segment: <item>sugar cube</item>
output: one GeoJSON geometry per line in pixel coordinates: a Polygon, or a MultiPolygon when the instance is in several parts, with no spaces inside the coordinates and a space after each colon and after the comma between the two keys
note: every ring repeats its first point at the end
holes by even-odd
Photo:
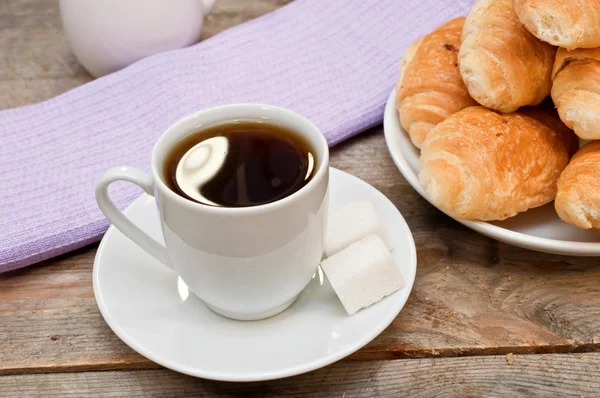
{"type": "Polygon", "coordinates": [[[385,227],[380,218],[373,204],[368,201],[356,201],[346,205],[339,209],[331,213],[328,219],[328,225],[325,237],[325,254],[327,257],[331,256],[355,242],[371,234],[377,234],[385,243],[389,250],[393,248],[385,227]]]}
{"type": "Polygon", "coordinates": [[[395,265],[392,257],[387,247],[379,236],[372,234],[351,245],[330,257],[322,261],[321,266],[348,314],[353,315],[359,310],[375,303],[404,286],[405,282],[400,271],[395,265]]]}

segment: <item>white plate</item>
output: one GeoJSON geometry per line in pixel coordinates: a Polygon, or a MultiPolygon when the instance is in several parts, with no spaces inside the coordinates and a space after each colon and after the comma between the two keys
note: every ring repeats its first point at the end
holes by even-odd
{"type": "MultiPolygon", "coordinates": [[[[213,313],[203,302],[191,293],[175,273],[160,264],[111,226],[99,246],[94,264],[93,283],[96,301],[106,322],[123,341],[140,354],[157,363],[173,370],[194,376],[225,381],[259,381],[290,376],[313,370],[332,363],[358,350],[376,337],[392,322],[404,305],[412,288],[416,272],[416,250],[410,230],[395,206],[380,192],[365,182],[342,171],[331,169],[330,182],[330,209],[334,210],[351,201],[365,199],[373,202],[381,216],[387,223],[395,247],[394,258],[406,281],[406,286],[374,305],[350,317],[346,313],[322,272],[318,272],[293,305],[282,313],[266,320],[247,322],[230,320],[213,313]]],[[[158,240],[162,240],[157,209],[153,198],[144,194],[124,211],[134,222],[158,240]]]]}
{"type": "MultiPolygon", "coordinates": [[[[552,203],[545,206],[527,211],[516,216],[503,221],[493,222],[471,221],[456,219],[460,223],[482,234],[506,243],[529,249],[550,253],[583,256],[600,256],[600,233],[580,229],[563,222],[556,213],[552,203]]],[[[423,198],[428,199],[420,184],[418,179],[420,151],[413,145],[407,133],[401,128],[396,107],[396,95],[394,89],[389,98],[385,109],[384,122],[384,128],[387,145],[395,164],[408,182],[423,198]]]]}

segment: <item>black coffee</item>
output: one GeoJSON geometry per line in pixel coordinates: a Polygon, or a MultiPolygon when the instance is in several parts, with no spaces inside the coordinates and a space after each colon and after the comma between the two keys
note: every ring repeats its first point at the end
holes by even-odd
{"type": "Polygon", "coordinates": [[[295,132],[278,125],[247,121],[220,125],[190,134],[177,143],[167,156],[165,162],[164,176],[168,186],[176,193],[190,200],[207,205],[227,207],[246,207],[260,205],[279,200],[292,194],[307,184],[315,172],[316,158],[309,144],[295,132]]]}

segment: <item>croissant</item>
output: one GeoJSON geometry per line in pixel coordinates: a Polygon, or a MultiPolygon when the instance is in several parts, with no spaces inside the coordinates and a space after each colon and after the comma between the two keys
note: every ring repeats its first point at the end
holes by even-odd
{"type": "Polygon", "coordinates": [[[561,219],[580,228],[588,229],[592,228],[600,231],[600,141],[595,141],[587,144],[576,153],[561,175],[558,181],[558,191],[555,203],[555,208],[561,219]]]}
{"type": "Polygon", "coordinates": [[[539,40],[527,31],[519,21],[513,9],[513,0],[478,0],[469,13],[463,29],[459,57],[460,72],[471,96],[482,105],[503,112],[512,112],[525,105],[537,105],[550,93],[551,83],[551,74],[556,48],[539,40]]]}
{"type": "Polygon", "coordinates": [[[581,49],[570,51],[563,49],[558,50],[553,71],[553,82],[551,94],[561,119],[568,127],[572,128],[581,139],[600,139],[600,48],[593,49],[581,49]]]}
{"type": "Polygon", "coordinates": [[[600,0],[579,0],[575,1],[563,0],[514,0],[514,7],[519,19],[526,28],[530,32],[538,38],[553,45],[569,49],[582,48],[591,48],[600,46],[600,0]]]}
{"type": "Polygon", "coordinates": [[[420,148],[428,132],[437,124],[456,112],[466,107],[477,104],[469,95],[458,70],[457,55],[460,44],[460,36],[465,18],[461,17],[446,23],[412,44],[405,53],[401,64],[397,87],[397,108],[402,127],[407,131],[414,145],[420,148]]]}
{"type": "Polygon", "coordinates": [[[553,200],[556,194],[556,184],[560,174],[567,164],[571,153],[575,150],[577,143],[575,135],[561,123],[558,118],[542,108],[525,108],[519,112],[504,115],[479,106],[464,109],[437,125],[429,134],[422,146],[420,164],[419,181],[431,202],[451,216],[460,219],[500,220],[505,219],[525,210],[543,205],[553,200]]]}

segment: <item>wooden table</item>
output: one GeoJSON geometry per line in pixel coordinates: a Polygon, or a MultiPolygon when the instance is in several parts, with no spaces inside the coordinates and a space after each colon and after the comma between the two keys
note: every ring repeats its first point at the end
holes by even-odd
{"type": "MultiPolygon", "coordinates": [[[[0,276],[0,396],[180,396],[228,396],[243,393],[260,396],[373,396],[403,394],[430,396],[436,394],[467,396],[523,394],[597,396],[600,392],[600,260],[541,254],[494,241],[469,230],[440,213],[419,196],[399,174],[386,149],[380,126],[332,149],[331,164],[364,179],[384,193],[401,210],[413,232],[418,251],[418,271],[414,289],[404,310],[378,338],[350,357],[324,369],[278,381],[243,384],[215,382],[179,375],[140,356],[119,340],[102,319],[93,296],[91,278],[96,245],[31,267],[0,276]]],[[[61,29],[56,0],[2,0],[0,6],[0,106],[1,110],[47,99],[92,79],[72,57],[61,29]]],[[[286,0],[219,0],[212,14],[207,18],[205,37],[284,5],[286,0]]]]}

